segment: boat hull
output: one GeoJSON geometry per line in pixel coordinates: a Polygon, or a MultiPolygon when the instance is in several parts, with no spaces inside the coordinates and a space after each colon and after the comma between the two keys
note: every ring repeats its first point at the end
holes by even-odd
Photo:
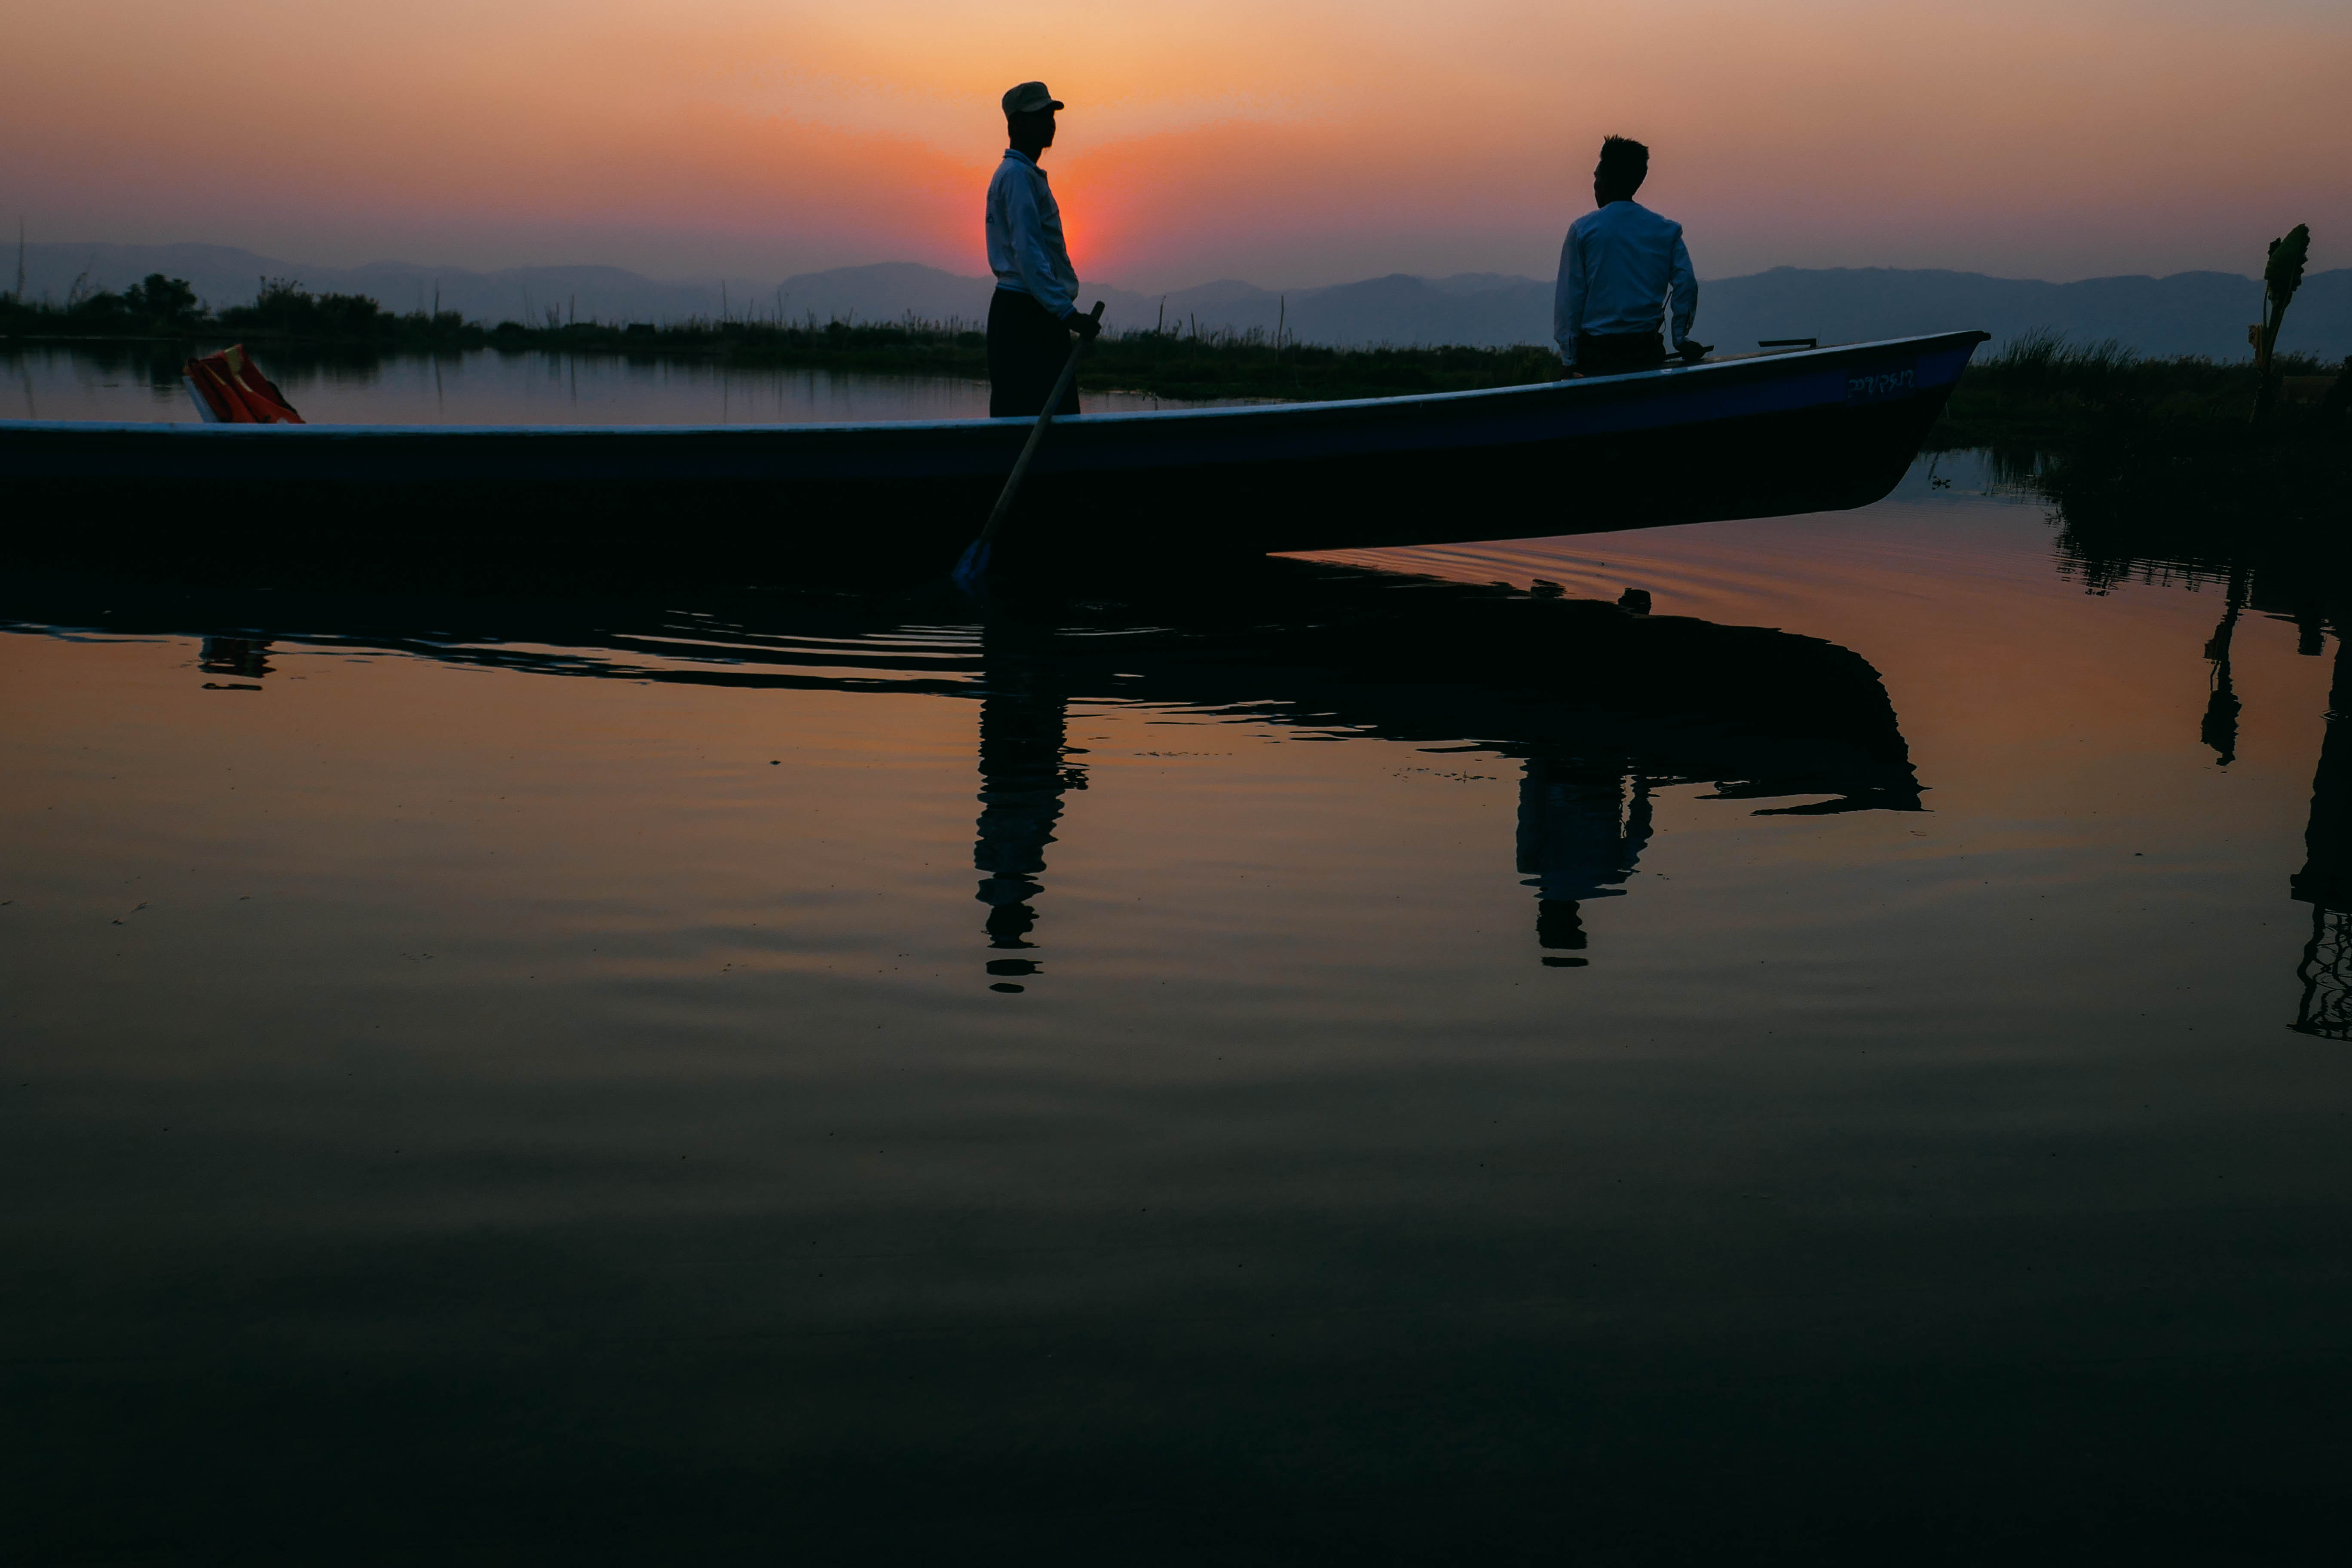
{"type": "MultiPolygon", "coordinates": [[[[1114,555],[1181,549],[1292,551],[1570,534],[1853,507],[1885,495],[1916,453],[1982,333],[1967,332],[1474,393],[1085,417],[1056,422],[1025,485],[1012,536],[1031,550],[1114,555]]],[[[233,514],[248,530],[396,520],[405,538],[454,533],[476,548],[545,549],[597,538],[617,545],[680,529],[743,563],[877,550],[935,552],[968,540],[1027,436],[1027,420],[965,420],[865,425],[694,427],[250,426],[0,423],[0,479],[121,537],[157,519],[208,527],[233,514]]]]}

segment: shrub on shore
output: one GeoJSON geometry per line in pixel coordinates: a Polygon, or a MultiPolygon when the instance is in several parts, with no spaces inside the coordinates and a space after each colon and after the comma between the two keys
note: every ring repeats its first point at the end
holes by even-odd
{"type": "Polygon", "coordinates": [[[170,279],[157,272],[119,292],[86,288],[86,279],[78,279],[64,306],[28,305],[11,295],[0,295],[0,330],[11,335],[142,336],[173,335],[200,330],[209,320],[193,289],[183,279],[170,279]]]}

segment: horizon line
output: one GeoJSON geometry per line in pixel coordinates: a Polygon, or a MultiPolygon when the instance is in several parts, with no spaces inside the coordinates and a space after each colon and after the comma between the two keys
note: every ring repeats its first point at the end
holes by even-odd
{"type": "MultiPolygon", "coordinates": [[[[185,247],[235,252],[293,268],[312,267],[322,272],[359,272],[376,268],[399,268],[423,273],[444,272],[491,278],[530,272],[593,268],[614,271],[647,283],[677,287],[712,287],[755,279],[753,274],[728,273],[663,277],[602,261],[548,262],[494,268],[419,262],[387,257],[344,266],[296,262],[235,245],[205,240],[145,241],[95,240],[44,241],[26,239],[24,247],[70,250],[93,247],[169,249],[185,247]]],[[[2116,272],[2064,280],[2005,275],[1959,268],[1905,267],[1873,264],[1810,267],[1783,263],[1750,271],[1698,278],[1699,284],[1723,283],[1780,272],[1881,272],[1953,275],[2006,282],[2038,283],[2058,288],[2126,279],[2144,279],[2160,282],[2181,277],[2215,276],[2258,283],[2258,275],[2211,268],[2187,268],[2173,273],[2116,272]]],[[[1432,283],[1480,276],[1542,285],[1546,279],[1523,273],[1472,269],[1443,275],[1393,271],[1318,284],[1263,285],[1243,278],[1223,276],[1176,288],[1144,289],[1100,279],[1084,285],[1144,297],[1175,294],[1222,284],[1234,284],[1269,293],[1310,293],[1401,277],[1432,283]]],[[[961,281],[986,282],[988,274],[959,272],[924,261],[895,258],[849,263],[782,275],[772,286],[809,278],[887,267],[913,267],[961,281]]],[[[2352,268],[2315,269],[2310,279],[2352,268]]]]}

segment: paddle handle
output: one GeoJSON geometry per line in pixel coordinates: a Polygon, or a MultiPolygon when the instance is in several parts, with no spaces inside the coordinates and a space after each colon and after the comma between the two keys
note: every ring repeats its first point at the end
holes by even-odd
{"type": "MultiPolygon", "coordinates": [[[[1074,347],[1002,490],[976,543],[982,545],[992,543],[1009,512],[1023,480],[1061,401],[1069,392],[1090,339],[1082,336],[1074,347]]],[[[1090,314],[1098,328],[1106,304],[1098,300],[1090,314]]]]}

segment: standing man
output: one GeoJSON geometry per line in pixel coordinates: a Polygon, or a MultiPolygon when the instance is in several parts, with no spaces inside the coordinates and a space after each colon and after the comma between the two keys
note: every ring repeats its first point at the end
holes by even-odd
{"type": "Polygon", "coordinates": [[[1649,150],[1640,142],[1612,135],[1604,140],[1592,182],[1596,210],[1574,221],[1564,243],[1555,296],[1555,335],[1565,367],[1574,375],[1603,375],[1655,368],[1666,359],[1660,328],[1671,296],[1674,342],[1683,360],[1695,363],[1710,350],[1689,337],[1696,305],[1696,283],[1681,226],[1632,200],[1647,175],[1649,150]]]}
{"type": "MultiPolygon", "coordinates": [[[[1002,98],[1010,143],[989,185],[985,223],[987,250],[996,283],[988,318],[988,362],[992,386],[991,416],[1035,416],[1043,412],[1070,352],[1072,331],[1090,340],[1100,331],[1097,321],[1075,309],[1078,280],[1066,252],[1057,205],[1038,160],[1055,141],[1055,112],[1065,107],[1037,80],[1011,88],[1002,98]]],[[[1054,412],[1058,418],[1080,413],[1075,384],[1054,412]]]]}

